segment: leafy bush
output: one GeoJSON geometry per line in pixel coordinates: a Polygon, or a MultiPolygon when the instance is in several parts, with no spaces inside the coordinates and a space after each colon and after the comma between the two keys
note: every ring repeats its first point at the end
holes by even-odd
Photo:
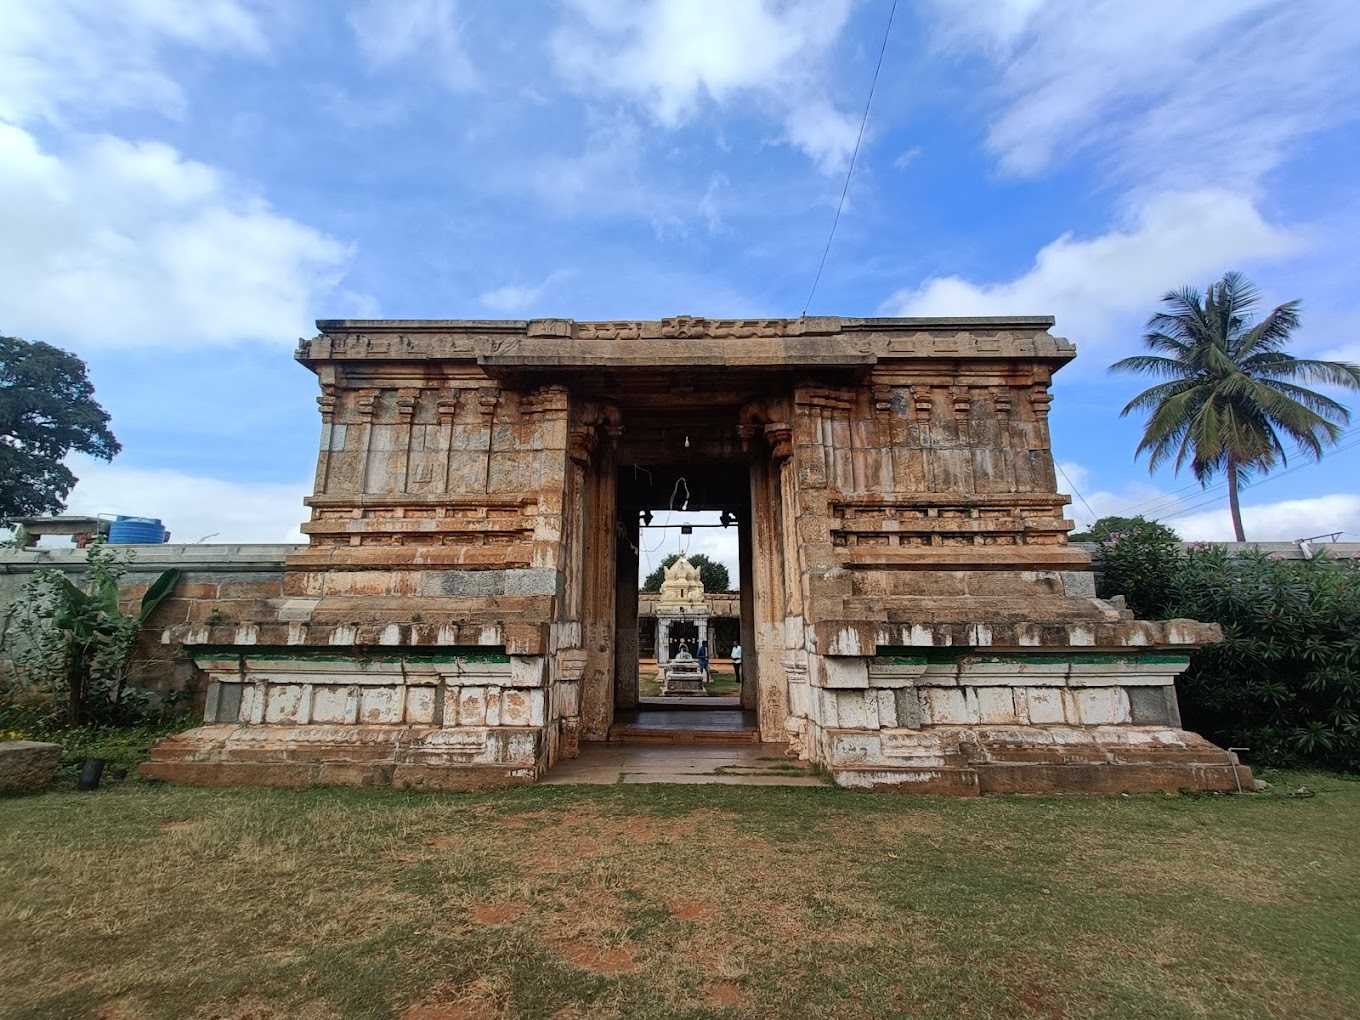
{"type": "MultiPolygon", "coordinates": [[[[1183,564],[1176,533],[1166,526],[1139,518],[1117,518],[1122,523],[1119,530],[1105,530],[1100,565],[1101,591],[1125,596],[1129,609],[1140,619],[1168,619],[1166,611],[1170,595],[1183,564]]],[[[1107,519],[1101,519],[1092,530],[1096,532],[1107,519]]]]}
{"type": "Polygon", "coordinates": [[[1189,670],[1177,682],[1184,724],[1225,746],[1250,746],[1254,762],[1278,766],[1309,764],[1344,771],[1360,771],[1360,565],[1318,557],[1311,560],[1274,559],[1257,551],[1234,556],[1221,546],[1194,546],[1183,552],[1154,526],[1126,534],[1106,546],[1101,591],[1105,596],[1123,592],[1137,615],[1155,618],[1190,618],[1221,623],[1225,641],[1193,652],[1189,670]]]}
{"type": "Polygon", "coordinates": [[[97,542],[88,547],[84,587],[77,586],[63,572],[53,569],[36,572],[25,582],[21,594],[10,607],[11,621],[5,644],[12,669],[5,692],[5,725],[14,726],[25,712],[33,722],[53,721],[60,711],[67,726],[76,727],[93,723],[128,724],[143,719],[150,693],[126,685],[127,673],[139,632],[152,611],[174,589],[180,571],[166,570],[150,585],[136,609],[125,613],[120,602],[120,581],[130,568],[130,554],[97,542]],[[42,694],[48,695],[44,712],[42,694]]]}

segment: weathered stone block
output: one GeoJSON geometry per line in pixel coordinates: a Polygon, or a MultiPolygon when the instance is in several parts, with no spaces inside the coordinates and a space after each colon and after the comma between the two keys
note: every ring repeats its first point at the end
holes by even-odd
{"type": "Polygon", "coordinates": [[[0,795],[10,794],[43,789],[52,783],[62,751],[62,746],[58,744],[32,741],[0,741],[0,795]]]}
{"type": "Polygon", "coordinates": [[[981,687],[970,689],[968,693],[976,699],[977,721],[982,724],[1005,724],[1018,722],[1013,688],[996,688],[981,687]]]}
{"type": "Polygon", "coordinates": [[[1093,598],[1097,596],[1094,573],[1087,571],[1063,571],[1061,575],[1064,593],[1070,597],[1093,598]]]}
{"type": "Polygon", "coordinates": [[[1127,696],[1122,688],[1111,687],[1109,688],[1085,688],[1072,691],[1081,723],[1085,725],[1105,725],[1131,722],[1127,696]]]}
{"type": "MultiPolygon", "coordinates": [[[[303,687],[300,685],[283,684],[279,685],[271,685],[265,698],[264,722],[271,724],[291,723],[300,722],[299,713],[302,706],[303,687]]],[[[260,692],[260,688],[256,688],[257,696],[260,692]]]]}
{"type": "Polygon", "coordinates": [[[478,687],[464,687],[459,690],[458,717],[459,725],[465,725],[482,726],[487,724],[487,689],[478,687]]]}
{"type": "Polygon", "coordinates": [[[1057,690],[1043,688],[1029,687],[1024,690],[1025,701],[1030,723],[1036,725],[1059,724],[1066,722],[1062,692],[1057,690]]]}
{"type": "MultiPolygon", "coordinates": [[[[319,685],[313,691],[311,722],[322,724],[340,724],[358,721],[359,711],[359,689],[353,686],[319,685]]],[[[226,721],[219,716],[219,721],[226,721]]]]}
{"type": "Polygon", "coordinates": [[[393,686],[366,686],[361,688],[359,708],[359,723],[364,724],[391,724],[401,722],[402,698],[400,688],[393,686]]]}

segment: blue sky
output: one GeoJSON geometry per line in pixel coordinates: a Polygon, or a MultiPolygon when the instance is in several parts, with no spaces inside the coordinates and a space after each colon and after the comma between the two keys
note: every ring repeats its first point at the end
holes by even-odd
{"type": "MultiPolygon", "coordinates": [[[[162,516],[179,541],[295,540],[318,437],[314,378],[290,356],[315,317],[523,317],[796,316],[804,309],[839,196],[890,10],[888,0],[519,0],[313,0],[0,0],[0,329],[82,355],[125,449],[111,466],[80,461],[71,510],[162,516]]],[[[1140,380],[1106,376],[1107,364],[1133,351],[1163,291],[1241,269],[1257,280],[1270,304],[1302,298],[1305,320],[1295,353],[1359,360],[1357,274],[1360,12],[1347,2],[1077,2],[1073,0],[901,1],[898,6],[848,201],[810,312],[824,314],[1054,314],[1081,356],[1058,376],[1052,421],[1056,456],[1095,514],[1158,509],[1189,538],[1229,537],[1221,498],[1133,460],[1140,425],[1116,417],[1140,380]]],[[[1360,538],[1360,447],[1246,490],[1248,537],[1290,539],[1342,529],[1360,538]]]]}

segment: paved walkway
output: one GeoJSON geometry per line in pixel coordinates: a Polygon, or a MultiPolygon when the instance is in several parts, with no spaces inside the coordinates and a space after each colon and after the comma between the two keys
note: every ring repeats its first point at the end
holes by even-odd
{"type": "Polygon", "coordinates": [[[785,745],[752,743],[730,744],[712,743],[684,746],[658,746],[594,743],[585,743],[578,758],[561,762],[552,768],[540,782],[544,784],[593,784],[642,783],[819,786],[829,785],[805,763],[784,756],[785,745]]]}

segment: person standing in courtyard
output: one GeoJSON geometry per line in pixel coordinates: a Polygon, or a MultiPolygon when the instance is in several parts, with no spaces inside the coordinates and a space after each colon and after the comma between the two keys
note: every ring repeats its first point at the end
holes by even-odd
{"type": "Polygon", "coordinates": [[[730,655],[734,670],[736,683],[740,687],[742,680],[742,646],[738,643],[733,645],[730,655]]]}
{"type": "Polygon", "coordinates": [[[701,668],[707,677],[709,670],[709,652],[707,642],[700,641],[696,652],[696,656],[701,668]]]}

